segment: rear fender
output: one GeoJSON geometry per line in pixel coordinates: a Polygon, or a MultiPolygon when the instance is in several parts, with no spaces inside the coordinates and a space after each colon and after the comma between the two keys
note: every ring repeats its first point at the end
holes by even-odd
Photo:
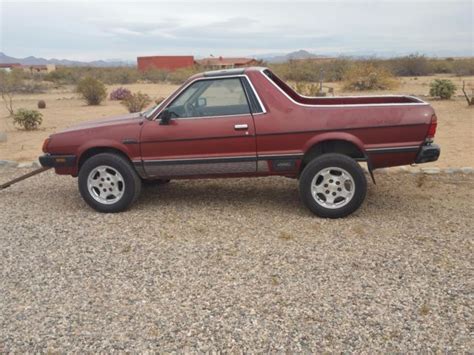
{"type": "Polygon", "coordinates": [[[325,141],[338,140],[345,141],[349,142],[353,144],[362,152],[365,157],[368,157],[364,148],[363,142],[357,137],[349,133],[345,132],[328,132],[326,133],[318,134],[306,142],[306,143],[303,149],[305,153],[314,146],[320,143],[325,141]]]}

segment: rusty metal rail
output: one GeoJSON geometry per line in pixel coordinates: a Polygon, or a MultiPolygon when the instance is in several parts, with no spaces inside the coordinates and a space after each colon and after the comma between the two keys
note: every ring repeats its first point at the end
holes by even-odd
{"type": "Polygon", "coordinates": [[[0,190],[2,190],[14,184],[19,182],[36,175],[41,173],[45,171],[50,169],[50,167],[42,167],[40,168],[35,170],[19,177],[9,181],[5,183],[0,185],[0,190]]]}

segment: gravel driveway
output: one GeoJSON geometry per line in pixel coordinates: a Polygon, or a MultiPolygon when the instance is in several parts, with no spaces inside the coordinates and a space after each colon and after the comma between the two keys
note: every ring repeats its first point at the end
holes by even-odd
{"type": "MultiPolygon", "coordinates": [[[[0,281],[0,352],[93,351],[184,351],[235,350],[251,352],[386,351],[398,352],[428,350],[455,352],[473,352],[473,200],[474,176],[461,174],[428,176],[406,174],[378,175],[378,185],[369,184],[368,199],[359,212],[344,220],[324,220],[312,216],[299,201],[296,181],[283,178],[189,181],[173,181],[167,186],[145,188],[137,204],[129,212],[112,215],[98,214],[86,206],[79,196],[75,180],[48,172],[0,192],[0,240],[2,277],[0,281]]],[[[0,169],[0,181],[4,181],[24,171],[11,169],[0,169]]]]}

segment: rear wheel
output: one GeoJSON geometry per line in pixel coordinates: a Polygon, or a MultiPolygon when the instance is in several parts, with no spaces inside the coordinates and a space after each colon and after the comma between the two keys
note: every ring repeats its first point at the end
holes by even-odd
{"type": "Polygon", "coordinates": [[[141,181],[134,169],[126,159],[116,154],[108,153],[101,153],[90,158],[85,161],[80,170],[78,179],[79,189],[82,197],[91,207],[100,212],[105,212],[112,213],[126,210],[139,196],[141,189],[141,181]]]}
{"type": "Polygon", "coordinates": [[[321,217],[328,218],[339,218],[344,217],[352,213],[359,208],[365,198],[367,187],[367,182],[363,171],[356,161],[349,157],[341,154],[331,153],[319,156],[310,162],[304,169],[300,177],[300,194],[302,199],[305,204],[312,212],[321,217]]]}

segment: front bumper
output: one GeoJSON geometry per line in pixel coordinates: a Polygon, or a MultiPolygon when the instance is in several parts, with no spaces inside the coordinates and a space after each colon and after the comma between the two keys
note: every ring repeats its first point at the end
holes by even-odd
{"type": "Polygon", "coordinates": [[[51,167],[55,168],[68,167],[74,167],[76,164],[76,156],[74,155],[56,155],[46,154],[39,157],[40,164],[44,167],[51,167]]]}
{"type": "Polygon", "coordinates": [[[420,149],[418,153],[416,158],[415,163],[425,163],[434,161],[438,160],[438,159],[440,155],[440,148],[438,145],[434,144],[429,144],[431,145],[423,145],[420,149]]]}

